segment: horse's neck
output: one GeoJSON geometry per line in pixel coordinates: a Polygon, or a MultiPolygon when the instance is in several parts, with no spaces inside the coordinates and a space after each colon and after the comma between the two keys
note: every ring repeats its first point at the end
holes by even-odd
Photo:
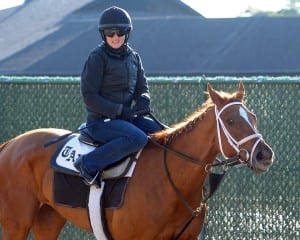
{"type": "Polygon", "coordinates": [[[201,192],[207,173],[205,170],[205,165],[213,162],[218,154],[216,132],[216,127],[215,120],[212,113],[209,114],[207,113],[202,120],[197,123],[193,130],[179,137],[172,143],[170,147],[175,150],[184,154],[200,162],[198,164],[192,163],[179,157],[173,156],[169,156],[168,163],[170,170],[171,174],[179,189],[184,193],[188,195],[191,194],[192,196],[196,192],[201,192]]]}
{"type": "MultiPolygon", "coordinates": [[[[170,148],[195,159],[200,160],[198,164],[192,163],[172,153],[160,148],[153,144],[149,144],[142,153],[130,185],[127,192],[127,201],[125,201],[123,209],[136,209],[136,214],[132,216],[132,219],[138,221],[143,216],[147,216],[145,221],[155,233],[154,235],[158,236],[162,226],[166,226],[169,232],[177,231],[179,225],[182,226],[191,213],[188,210],[187,205],[183,202],[182,197],[184,198],[190,207],[194,209],[199,206],[202,196],[202,190],[206,174],[204,165],[200,163],[200,161],[204,163],[208,163],[213,161],[217,154],[217,145],[215,137],[216,136],[215,121],[212,113],[207,113],[205,117],[195,124],[191,130],[180,135],[173,139],[170,148]]],[[[141,223],[142,228],[147,228],[141,223]]]]}
{"type": "Polygon", "coordinates": [[[218,152],[217,146],[216,125],[214,115],[208,112],[194,127],[194,129],[186,133],[179,137],[171,144],[171,148],[172,148],[189,156],[194,159],[196,159],[202,162],[211,163],[215,158],[218,152]]]}

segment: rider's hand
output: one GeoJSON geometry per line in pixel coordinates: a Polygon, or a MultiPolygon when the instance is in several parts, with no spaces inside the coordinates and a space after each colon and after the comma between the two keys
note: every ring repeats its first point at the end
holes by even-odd
{"type": "Polygon", "coordinates": [[[140,112],[145,110],[150,109],[150,97],[147,95],[141,95],[137,100],[136,105],[134,107],[134,111],[136,112],[140,112]]]}

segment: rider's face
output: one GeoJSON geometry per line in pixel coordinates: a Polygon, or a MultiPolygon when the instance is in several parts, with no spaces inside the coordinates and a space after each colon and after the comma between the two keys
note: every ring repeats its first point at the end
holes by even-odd
{"type": "Polygon", "coordinates": [[[125,39],[125,35],[121,36],[119,36],[116,34],[115,33],[112,37],[106,36],[106,40],[109,46],[115,49],[117,49],[121,47],[124,43],[125,39]]]}

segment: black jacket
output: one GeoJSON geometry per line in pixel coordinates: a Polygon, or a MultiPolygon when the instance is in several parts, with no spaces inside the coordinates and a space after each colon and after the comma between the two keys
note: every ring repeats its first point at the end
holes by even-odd
{"type": "Polygon", "coordinates": [[[149,90],[144,71],[139,55],[127,45],[125,45],[117,51],[110,48],[107,44],[103,43],[95,48],[90,54],[84,66],[81,76],[81,93],[90,119],[103,118],[109,118],[114,119],[121,113],[123,106],[131,106],[133,101],[143,94],[149,96],[149,90]]]}

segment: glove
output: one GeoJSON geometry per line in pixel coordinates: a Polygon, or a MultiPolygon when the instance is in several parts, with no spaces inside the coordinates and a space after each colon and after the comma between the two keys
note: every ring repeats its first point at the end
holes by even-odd
{"type": "Polygon", "coordinates": [[[123,106],[123,107],[122,111],[120,115],[120,119],[127,120],[125,121],[132,122],[134,120],[135,114],[133,110],[131,108],[123,106]]]}
{"type": "Polygon", "coordinates": [[[143,95],[141,96],[137,99],[136,105],[134,107],[134,111],[137,112],[145,110],[150,109],[150,98],[146,96],[143,95]]]}

